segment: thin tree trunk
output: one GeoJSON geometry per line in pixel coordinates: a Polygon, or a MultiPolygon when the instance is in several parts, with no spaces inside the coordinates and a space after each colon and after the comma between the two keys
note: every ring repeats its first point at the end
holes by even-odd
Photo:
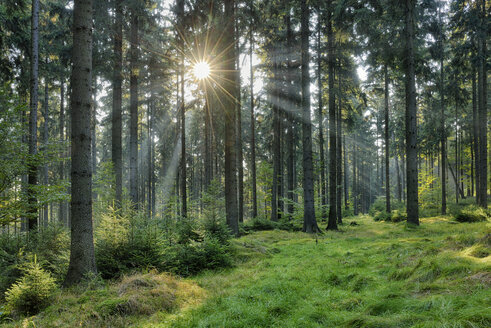
{"type": "Polygon", "coordinates": [[[256,218],[258,213],[257,210],[257,196],[256,173],[256,161],[255,128],[254,100],[254,81],[253,56],[253,47],[254,43],[253,38],[253,21],[252,23],[253,2],[250,3],[251,9],[251,22],[249,39],[250,43],[249,55],[250,67],[250,103],[251,137],[251,169],[252,205],[252,217],[256,218]]]}
{"type": "Polygon", "coordinates": [[[385,180],[386,186],[385,184],[386,200],[386,212],[391,214],[390,183],[390,179],[389,177],[390,173],[390,169],[389,165],[390,161],[389,142],[389,85],[388,68],[386,63],[384,66],[384,103],[385,107],[384,116],[385,124],[384,128],[385,146],[385,180]]]}
{"type": "Polygon", "coordinates": [[[31,29],[31,41],[30,86],[30,106],[29,129],[29,154],[31,158],[31,161],[28,166],[28,176],[27,199],[29,204],[28,231],[37,230],[38,220],[37,199],[34,188],[38,183],[37,173],[38,169],[36,164],[34,158],[37,153],[37,128],[38,120],[37,116],[38,106],[38,77],[39,55],[39,0],[32,0],[32,6],[31,29]]]}
{"type": "MultiPolygon", "coordinates": [[[[294,200],[295,191],[294,193],[295,169],[295,153],[294,134],[295,118],[294,111],[298,108],[294,105],[289,105],[289,109],[287,112],[287,119],[288,129],[286,138],[287,146],[287,175],[288,179],[287,184],[287,193],[288,203],[287,210],[289,218],[293,217],[294,207],[294,200]]],[[[288,75],[287,82],[288,84],[287,91],[292,93],[295,88],[293,84],[293,70],[291,57],[293,49],[293,34],[291,26],[291,18],[289,12],[284,20],[286,20],[287,36],[287,45],[288,57],[287,70],[288,68],[287,77],[288,75]]]]}
{"type": "MultiPolygon", "coordinates": [[[[225,121],[225,191],[226,219],[228,226],[234,235],[238,235],[238,211],[236,165],[236,156],[235,145],[236,141],[235,130],[235,119],[236,105],[234,99],[230,95],[236,94],[236,88],[235,47],[231,46],[224,49],[223,74],[223,89],[220,93],[221,99],[223,106],[225,121]]],[[[234,7],[235,0],[225,0],[225,13],[224,18],[225,20],[223,41],[225,45],[233,45],[235,37],[234,24],[235,20],[234,7]]]]}
{"type": "MultiPolygon", "coordinates": [[[[237,126],[237,139],[236,143],[237,151],[237,159],[238,181],[238,218],[239,222],[243,222],[244,218],[244,210],[243,212],[244,205],[243,176],[243,161],[242,138],[242,120],[241,116],[242,112],[241,92],[240,61],[239,32],[238,21],[235,22],[236,42],[236,86],[237,90],[236,95],[237,118],[236,122],[237,126]]],[[[235,5],[235,9],[237,12],[237,2],[235,5]]]]}
{"type": "Polygon", "coordinates": [[[310,15],[308,6],[305,0],[301,0],[301,79],[302,101],[302,124],[303,166],[304,216],[303,231],[309,233],[314,233],[320,231],[317,225],[315,214],[314,199],[313,161],[312,158],[312,139],[310,109],[310,85],[309,62],[309,19],[310,15]]]}
{"type": "MultiPolygon", "coordinates": [[[[62,144],[64,149],[65,135],[65,119],[64,96],[64,78],[65,77],[61,76],[60,81],[60,106],[59,129],[59,138],[60,144],[62,144]]],[[[66,225],[66,202],[62,199],[59,204],[59,217],[58,219],[59,223],[66,225]]],[[[61,160],[59,164],[58,171],[60,181],[63,181],[65,177],[64,170],[65,172],[65,161],[61,160]]],[[[65,150],[63,150],[60,157],[65,158],[65,150]]]]}
{"type": "Polygon", "coordinates": [[[415,81],[414,36],[414,30],[415,26],[414,21],[414,10],[415,4],[414,0],[405,0],[406,18],[406,57],[405,61],[406,75],[406,138],[407,194],[407,221],[412,224],[419,225],[418,190],[418,169],[417,165],[418,161],[417,146],[417,129],[416,114],[417,110],[415,81]]]}
{"type": "MultiPolygon", "coordinates": [[[[341,207],[342,199],[342,137],[342,124],[341,126],[342,118],[342,99],[343,98],[339,97],[336,116],[336,205],[337,223],[342,225],[342,205],[341,207]]],[[[341,73],[338,73],[338,86],[340,92],[342,89],[341,78],[341,73]]],[[[339,66],[339,72],[340,70],[340,64],[339,66]]]]}
{"type": "Polygon", "coordinates": [[[113,91],[112,114],[111,142],[112,154],[111,152],[113,168],[115,175],[115,204],[116,208],[120,208],[122,201],[122,172],[123,168],[122,157],[122,64],[123,60],[122,53],[122,42],[123,34],[122,30],[123,10],[122,0],[115,0],[115,12],[114,37],[113,80],[113,91]]]}
{"type": "Polygon", "coordinates": [[[272,124],[273,136],[272,146],[273,160],[273,174],[271,204],[271,221],[278,221],[279,217],[278,203],[279,193],[280,160],[281,143],[280,138],[280,124],[278,100],[279,99],[278,92],[279,84],[275,81],[279,80],[278,71],[277,57],[273,55],[273,69],[274,75],[273,82],[273,90],[271,95],[272,103],[273,120],[272,124]]]}
{"type": "Polygon", "coordinates": [[[478,205],[487,209],[487,127],[487,71],[486,66],[487,62],[486,51],[487,25],[486,18],[486,1],[482,0],[482,8],[480,8],[481,23],[479,28],[478,49],[478,102],[479,154],[479,187],[480,193],[478,201],[478,205]]]}
{"type": "MultiPolygon", "coordinates": [[[[441,214],[444,215],[446,214],[446,180],[447,182],[446,173],[446,137],[445,122],[444,85],[444,81],[443,50],[440,58],[440,121],[441,119],[440,136],[441,158],[442,158],[441,162],[442,166],[441,171],[442,198],[441,209],[441,214]]],[[[443,49],[443,44],[441,48],[443,49]]],[[[443,40],[440,41],[443,42],[443,40]]]]}
{"type": "MultiPolygon", "coordinates": [[[[49,130],[48,123],[49,117],[48,119],[49,113],[49,90],[48,85],[47,78],[45,78],[44,101],[44,109],[43,116],[44,120],[43,125],[43,147],[45,152],[48,146],[49,140],[49,130]]],[[[49,183],[49,174],[48,165],[46,162],[43,167],[43,183],[46,188],[49,183]]],[[[43,218],[42,222],[44,227],[47,227],[48,223],[48,212],[49,214],[48,204],[45,204],[43,208],[43,218]]],[[[46,59],[45,63],[48,64],[46,59]]]]}
{"type": "Polygon", "coordinates": [[[344,200],[345,210],[347,211],[349,208],[349,204],[348,199],[349,201],[349,196],[348,183],[349,185],[348,178],[348,168],[347,161],[346,140],[346,136],[344,133],[342,141],[343,157],[343,166],[344,180],[343,178],[344,184],[344,200]]]}
{"type": "Polygon", "coordinates": [[[327,29],[328,37],[328,75],[329,97],[329,204],[330,206],[327,229],[330,230],[337,230],[337,223],[336,190],[337,184],[336,177],[337,179],[336,164],[337,159],[336,144],[337,146],[336,137],[336,123],[335,119],[336,115],[334,83],[334,70],[335,60],[333,51],[334,51],[334,38],[332,26],[332,0],[329,0],[328,19],[328,25],[327,29]]]}
{"type": "Polygon", "coordinates": [[[138,195],[138,120],[138,58],[138,34],[139,28],[138,9],[134,7],[137,5],[135,3],[131,10],[130,42],[130,162],[130,197],[133,208],[138,209],[139,198],[138,195]]]}
{"type": "Polygon", "coordinates": [[[319,135],[319,143],[320,159],[319,163],[320,167],[320,195],[322,208],[321,213],[322,218],[327,218],[327,199],[326,174],[325,160],[324,147],[325,143],[324,138],[323,107],[323,101],[322,72],[322,68],[321,39],[321,21],[320,16],[317,23],[317,71],[318,93],[318,113],[319,135]]]}
{"type": "Polygon", "coordinates": [[[71,151],[72,164],[71,169],[71,244],[70,261],[66,278],[64,284],[68,286],[79,282],[88,273],[96,273],[96,268],[94,252],[92,218],[91,146],[90,120],[91,116],[91,90],[92,60],[92,0],[75,0],[74,6],[73,29],[73,44],[79,45],[72,55],[73,65],[71,83],[72,88],[71,101],[71,140],[72,144],[71,151]]]}

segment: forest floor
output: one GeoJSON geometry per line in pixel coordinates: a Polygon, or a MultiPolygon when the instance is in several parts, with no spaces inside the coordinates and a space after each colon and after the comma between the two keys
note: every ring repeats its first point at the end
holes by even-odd
{"type": "Polygon", "coordinates": [[[187,279],[182,279],[163,274],[151,273],[127,277],[117,283],[83,290],[62,291],[51,306],[39,315],[9,324],[14,327],[47,327],[275,327],[491,327],[491,226],[490,222],[476,223],[457,223],[446,217],[422,219],[420,227],[407,227],[405,223],[374,222],[372,218],[365,216],[347,219],[339,232],[328,232],[318,236],[274,230],[253,233],[233,241],[236,246],[239,262],[234,268],[206,273],[187,279]],[[355,220],[358,225],[348,225],[355,220]]]}

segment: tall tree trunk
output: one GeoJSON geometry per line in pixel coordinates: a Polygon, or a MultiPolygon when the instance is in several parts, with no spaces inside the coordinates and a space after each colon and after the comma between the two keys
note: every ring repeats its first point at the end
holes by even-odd
{"type": "MultiPolygon", "coordinates": [[[[43,128],[43,147],[45,152],[48,146],[49,140],[49,130],[48,123],[49,117],[48,119],[49,113],[49,91],[47,78],[45,78],[44,101],[44,111],[43,115],[44,119],[43,128]]],[[[46,162],[43,167],[43,183],[46,188],[49,183],[49,174],[48,165],[46,162]]],[[[43,225],[45,228],[48,224],[48,204],[45,204],[43,208],[43,225]]],[[[47,58],[46,60],[46,67],[47,65],[47,58]]]]}
{"type": "Polygon", "coordinates": [[[329,0],[328,19],[328,25],[327,29],[328,37],[328,76],[329,98],[329,206],[330,204],[327,230],[337,230],[337,213],[336,198],[337,181],[336,163],[337,159],[336,144],[337,146],[336,137],[336,112],[335,101],[334,78],[334,71],[335,59],[333,51],[334,51],[334,38],[332,26],[332,0],[329,0]]]}
{"type": "MultiPolygon", "coordinates": [[[[244,191],[243,182],[244,178],[243,167],[243,160],[242,137],[242,119],[241,115],[242,113],[241,90],[240,63],[240,46],[239,40],[240,36],[238,23],[236,20],[235,24],[236,40],[236,80],[237,90],[236,94],[237,106],[237,118],[236,122],[237,126],[237,140],[236,144],[237,150],[237,159],[238,181],[238,218],[239,222],[243,222],[244,218],[244,191]]],[[[237,4],[235,4],[235,9],[237,12],[237,4]]]]}
{"type": "MultiPolygon", "coordinates": [[[[291,218],[294,211],[294,198],[295,194],[294,190],[295,172],[295,152],[294,135],[295,117],[294,113],[297,108],[298,107],[290,103],[286,106],[289,106],[286,116],[287,120],[287,134],[286,138],[287,148],[287,156],[286,160],[287,170],[287,196],[288,200],[287,209],[288,217],[291,218]]],[[[291,17],[289,13],[285,17],[287,40],[287,50],[288,54],[287,61],[287,87],[286,89],[290,97],[295,91],[294,80],[293,73],[294,69],[292,66],[293,44],[293,34],[291,26],[291,17]]]]}
{"type": "Polygon", "coordinates": [[[79,46],[73,51],[72,58],[73,64],[71,81],[72,93],[70,98],[71,102],[71,156],[72,160],[71,173],[71,244],[70,261],[64,285],[71,285],[78,282],[88,273],[96,273],[96,269],[93,239],[92,214],[91,150],[91,135],[90,131],[91,103],[92,47],[92,0],[74,0],[73,29],[73,44],[79,46]]]}
{"type": "Polygon", "coordinates": [[[312,139],[310,109],[310,98],[309,49],[309,16],[310,18],[309,8],[305,0],[301,0],[301,78],[302,100],[302,118],[303,171],[304,213],[303,232],[314,233],[320,231],[317,224],[315,215],[314,198],[313,160],[312,159],[312,139]]]}
{"type": "Polygon", "coordinates": [[[251,22],[249,39],[250,43],[249,55],[250,67],[250,103],[251,137],[251,164],[252,204],[252,217],[256,218],[258,213],[257,210],[257,195],[256,172],[256,160],[255,129],[254,98],[254,80],[253,57],[253,25],[252,18],[253,6],[253,2],[250,3],[251,9],[251,22]]]}
{"type": "MultiPolygon", "coordinates": [[[[442,193],[441,214],[444,215],[446,214],[446,180],[447,182],[446,173],[446,140],[445,121],[444,87],[444,83],[443,48],[442,44],[442,53],[440,59],[440,116],[441,124],[440,131],[441,163],[441,177],[442,193]]],[[[443,42],[443,40],[440,41],[443,42]]]]}
{"type": "Polygon", "coordinates": [[[134,208],[138,209],[139,200],[138,189],[139,184],[138,183],[138,77],[139,73],[138,62],[138,43],[139,21],[137,4],[133,4],[131,11],[130,40],[130,125],[130,161],[130,199],[134,208]]]}
{"type": "MultiPolygon", "coordinates": [[[[64,145],[65,139],[65,117],[64,94],[64,78],[65,77],[61,76],[60,81],[60,106],[59,129],[59,138],[60,144],[64,145]]],[[[66,225],[66,202],[62,199],[59,204],[59,217],[58,219],[59,223],[66,225]]],[[[65,177],[65,161],[63,160],[66,156],[64,149],[61,154],[62,159],[59,163],[58,171],[60,181],[63,181],[65,177]]]]}
{"type": "Polygon", "coordinates": [[[414,45],[415,33],[414,14],[415,0],[405,0],[406,48],[406,56],[405,63],[406,75],[405,77],[406,87],[406,153],[407,205],[407,222],[414,224],[419,225],[418,190],[418,169],[417,165],[418,161],[417,148],[417,128],[416,115],[417,111],[415,81],[415,64],[414,45]]]}
{"type": "Polygon", "coordinates": [[[31,51],[30,74],[30,106],[29,129],[29,154],[31,158],[28,167],[28,176],[27,199],[29,204],[28,229],[30,231],[37,230],[38,221],[37,199],[34,189],[38,182],[37,174],[38,169],[36,164],[34,158],[37,153],[37,130],[38,92],[38,78],[39,56],[39,0],[32,0],[32,6],[31,29],[31,51]]]}
{"type": "Polygon", "coordinates": [[[402,201],[402,193],[401,178],[399,162],[399,155],[396,153],[395,159],[396,163],[396,168],[397,186],[397,198],[399,203],[403,202],[402,201]]]}
{"type": "Polygon", "coordinates": [[[271,100],[273,116],[272,128],[273,132],[272,150],[273,156],[273,173],[271,205],[271,221],[278,221],[279,217],[278,200],[280,196],[279,192],[280,162],[281,141],[280,138],[280,120],[279,113],[280,109],[278,105],[279,97],[278,93],[279,83],[277,82],[279,78],[278,69],[278,58],[275,54],[273,57],[273,70],[274,74],[272,86],[273,90],[271,96],[271,100]]]}
{"type": "Polygon", "coordinates": [[[185,28],[184,23],[184,0],[177,0],[177,7],[178,27],[179,31],[178,42],[181,54],[180,59],[179,73],[180,77],[180,126],[181,153],[180,164],[180,183],[181,205],[181,217],[187,217],[187,175],[186,152],[186,134],[185,113],[184,90],[184,80],[185,76],[184,59],[184,32],[185,28]]]}
{"type": "Polygon", "coordinates": [[[321,41],[321,25],[320,12],[317,24],[317,71],[318,93],[318,113],[319,135],[319,153],[320,159],[319,163],[320,167],[320,195],[322,208],[321,213],[322,218],[327,217],[327,198],[326,175],[325,158],[324,147],[325,143],[324,136],[323,108],[323,102],[322,71],[322,64],[321,41]]]}
{"type": "MultiPolygon", "coordinates": [[[[342,145],[341,143],[342,139],[342,127],[341,123],[342,121],[342,97],[339,97],[336,116],[336,205],[337,223],[342,225],[342,209],[341,205],[342,201],[342,145]]],[[[340,92],[342,89],[341,80],[341,74],[338,75],[338,86],[340,92]]]]}
{"type": "Polygon", "coordinates": [[[486,51],[486,39],[488,35],[487,31],[486,10],[486,0],[482,0],[481,4],[480,13],[481,19],[479,28],[478,49],[478,115],[479,155],[479,186],[478,184],[479,192],[478,205],[484,208],[487,208],[487,127],[487,71],[486,67],[487,62],[486,51]]]}
{"type": "Polygon", "coordinates": [[[346,134],[344,134],[343,137],[342,141],[343,157],[343,166],[344,180],[343,178],[344,184],[344,200],[345,210],[349,210],[348,198],[349,200],[348,180],[348,168],[347,161],[346,140],[346,134]]]}
{"type": "MultiPolygon", "coordinates": [[[[235,145],[236,141],[235,130],[235,119],[236,106],[234,97],[230,95],[235,95],[236,91],[235,50],[235,46],[229,46],[224,49],[223,54],[224,58],[223,63],[223,75],[222,84],[223,90],[219,92],[223,106],[225,121],[225,190],[226,220],[228,225],[234,235],[238,235],[238,211],[237,188],[236,165],[236,156],[235,145]]],[[[225,12],[224,18],[225,20],[223,41],[225,45],[235,45],[235,35],[234,26],[235,19],[234,8],[235,0],[225,0],[225,12]]]]}
{"type": "Polygon", "coordinates": [[[384,66],[384,105],[385,109],[384,114],[385,125],[384,129],[385,145],[385,179],[386,187],[385,185],[386,197],[386,212],[391,214],[390,184],[390,180],[389,176],[390,172],[390,168],[389,163],[390,163],[389,142],[389,87],[388,68],[386,63],[384,66]]]}
{"type": "Polygon", "coordinates": [[[113,72],[113,91],[112,114],[111,141],[112,153],[111,152],[113,168],[115,175],[115,204],[116,208],[121,207],[122,197],[122,172],[123,168],[122,157],[122,64],[123,60],[122,47],[123,32],[122,31],[123,9],[122,0],[115,0],[115,21],[114,25],[113,72]]]}
{"type": "MultiPolygon", "coordinates": [[[[91,161],[92,169],[92,174],[93,180],[97,173],[97,141],[96,137],[97,115],[97,98],[96,100],[97,92],[97,79],[98,78],[94,77],[93,82],[92,92],[91,121],[91,155],[92,163],[91,161]]],[[[97,199],[97,193],[93,189],[93,198],[95,202],[97,199]]]]}

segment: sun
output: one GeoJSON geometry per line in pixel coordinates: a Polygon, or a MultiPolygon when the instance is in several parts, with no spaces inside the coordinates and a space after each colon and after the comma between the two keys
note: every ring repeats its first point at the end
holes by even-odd
{"type": "Polygon", "coordinates": [[[193,68],[193,73],[196,78],[201,80],[207,78],[210,74],[210,67],[208,63],[204,61],[200,61],[195,64],[193,68]]]}

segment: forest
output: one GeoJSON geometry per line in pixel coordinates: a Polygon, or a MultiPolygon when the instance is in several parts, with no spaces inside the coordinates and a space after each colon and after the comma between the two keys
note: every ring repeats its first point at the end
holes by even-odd
{"type": "Polygon", "coordinates": [[[443,327],[491,327],[491,208],[487,205],[491,182],[488,145],[488,48],[491,5],[485,0],[0,0],[0,327],[443,327]]]}

